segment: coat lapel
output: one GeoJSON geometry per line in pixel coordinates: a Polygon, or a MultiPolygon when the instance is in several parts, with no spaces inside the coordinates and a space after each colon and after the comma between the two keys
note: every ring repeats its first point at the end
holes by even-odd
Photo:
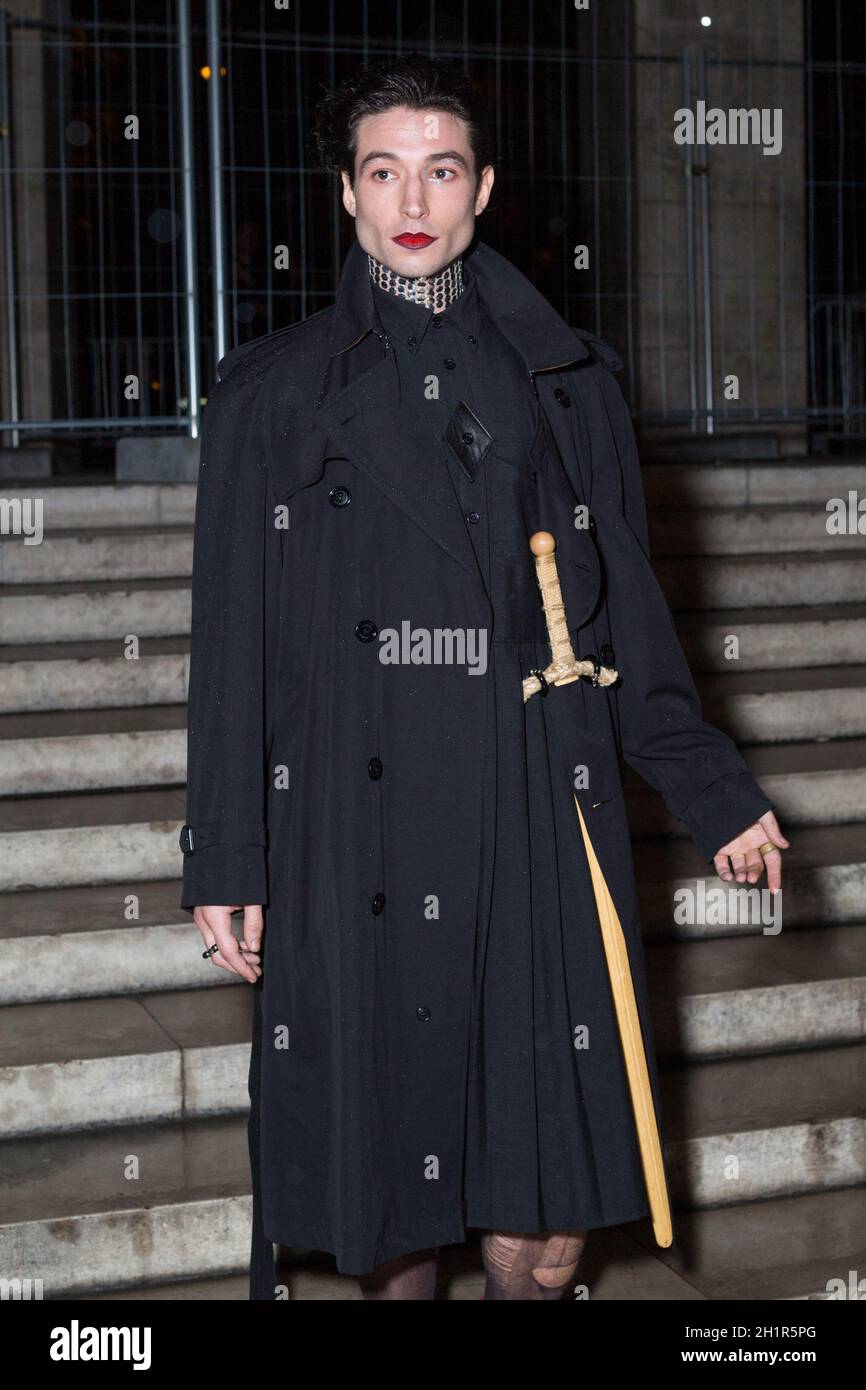
{"type": "MultiPolygon", "coordinates": [[[[365,252],[356,239],[349,248],[343,268],[329,334],[329,388],[313,413],[313,426],[304,443],[301,473],[312,475],[327,451],[334,446],[365,471],[374,483],[416,524],[483,587],[483,581],[464,519],[455,497],[441,441],[414,424],[414,413],[401,410],[399,379],[394,358],[383,346],[381,358],[351,383],[340,387],[339,359],[381,328],[376,310],[365,252]]],[[[466,254],[487,311],[524,361],[529,376],[575,365],[591,355],[580,337],[512,263],[482,242],[476,242],[466,254]]],[[[551,408],[546,390],[538,396],[561,450],[574,450],[573,437],[560,416],[565,412],[551,408]]]]}
{"type": "Polygon", "coordinates": [[[399,382],[394,354],[390,354],[320,407],[315,416],[319,428],[327,433],[331,444],[354,461],[403,512],[483,587],[481,573],[444,457],[444,447],[432,432],[415,426],[413,413],[401,411],[399,382]]]}

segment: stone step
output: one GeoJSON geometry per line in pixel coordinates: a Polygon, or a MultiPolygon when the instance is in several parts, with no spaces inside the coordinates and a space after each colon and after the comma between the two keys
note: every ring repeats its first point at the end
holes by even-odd
{"type": "MultiPolygon", "coordinates": [[[[10,1006],[5,1009],[3,1038],[0,1044],[0,1132],[7,1137],[85,1130],[102,1125],[136,1124],[231,1113],[249,1108],[246,1087],[250,1048],[252,991],[234,987],[218,991],[203,989],[10,1006]]],[[[188,941],[202,968],[200,935],[190,921],[188,941]]]]}
{"type": "Polygon", "coordinates": [[[175,704],[112,709],[78,710],[0,716],[0,796],[22,795],[178,784],[186,782],[186,704],[175,704]]]}
{"type": "MultiPolygon", "coordinates": [[[[235,984],[216,1000],[210,988],[8,1005],[0,1048],[0,1130],[7,1137],[228,1113],[246,1108],[252,995],[235,984]]],[[[863,1041],[866,1015],[866,926],[786,933],[769,941],[766,937],[649,947],[648,967],[659,1056],[692,1061],[863,1041]]],[[[188,951],[201,963],[200,937],[191,923],[187,931],[188,951]]]]}
{"type": "MultiPolygon", "coordinates": [[[[241,1115],[4,1140],[0,1153],[5,1185],[0,1193],[0,1267],[23,1279],[43,1279],[45,1297],[239,1273],[248,1261],[250,1208],[246,1118],[241,1115]]],[[[698,1064],[663,1072],[662,1106],[666,1164],[674,1212],[709,1207],[738,1209],[742,1203],[851,1188],[866,1180],[863,1108],[866,1048],[861,1046],[698,1064]],[[736,1182],[731,1177],[733,1159],[740,1165],[736,1182]]],[[[791,1296],[808,1297],[814,1289],[806,1284],[791,1296]]]]}
{"type": "MultiPolygon", "coordinates": [[[[841,824],[866,820],[866,739],[851,738],[742,748],[743,756],[767,795],[775,804],[777,819],[790,840],[786,827],[841,824]]],[[[669,814],[660,795],[629,768],[625,785],[630,827],[635,835],[688,835],[685,824],[669,814]]],[[[2,763],[2,747],[0,743],[0,767],[2,763]]]]}
{"type": "Polygon", "coordinates": [[[122,656],[122,642],[132,633],[139,639],[189,634],[191,620],[191,586],[189,581],[169,578],[133,581],[97,581],[86,584],[58,584],[50,586],[35,584],[7,585],[0,589],[0,643],[36,644],[114,639],[122,656]]]}
{"type": "Polygon", "coordinates": [[[692,607],[676,614],[676,628],[692,672],[759,672],[842,666],[859,661],[866,648],[866,603],[809,605],[807,601],[803,606],[740,608],[701,612],[692,607]],[[738,653],[732,660],[730,637],[737,637],[738,653]]]}
{"type": "Polygon", "coordinates": [[[186,702],[189,676],[189,637],[181,636],[141,640],[136,658],[126,657],[121,641],[64,642],[27,646],[16,644],[0,648],[0,715],[30,712],[80,710],[182,703],[186,702]]]}
{"type": "Polygon", "coordinates": [[[647,948],[647,971],[650,988],[655,1042],[660,1058],[711,1059],[861,1042],[866,1034],[866,925],[785,931],[775,936],[755,935],[691,942],[651,943],[647,948]]]}
{"type": "Polygon", "coordinates": [[[778,555],[728,555],[661,557],[654,561],[654,570],[672,610],[708,610],[734,607],[762,609],[795,605],[857,603],[866,595],[866,553],[847,552],[828,554],[803,551],[778,555]]]}
{"type": "Polygon", "coordinates": [[[137,882],[178,877],[183,869],[178,837],[187,812],[184,787],[154,791],[140,790],[0,800],[0,892],[94,884],[122,884],[128,893],[137,882]]]}
{"type": "MultiPolygon", "coordinates": [[[[634,858],[643,932],[647,938],[669,937],[697,939],[755,933],[773,924],[778,912],[762,882],[753,886],[725,884],[690,839],[652,838],[635,840],[634,858]]],[[[799,828],[788,836],[792,846],[783,853],[782,899],[785,927],[827,926],[866,921],[866,841],[861,823],[799,828]]]]}
{"type": "Polygon", "coordinates": [[[866,1181],[866,1046],[861,1044],[695,1063],[666,1071],[662,1091],[663,1128],[672,1204],[689,1207],[722,1206],[803,1192],[849,1187],[866,1181]]]}
{"type": "Polygon", "coordinates": [[[644,491],[649,507],[725,507],[812,505],[824,509],[829,498],[841,497],[847,501],[849,490],[863,494],[866,467],[861,460],[810,458],[767,463],[667,464],[646,464],[641,469],[644,491]]]}
{"type": "Polygon", "coordinates": [[[85,1133],[4,1141],[0,1149],[4,1181],[0,1209],[0,1268],[22,1279],[41,1279],[45,1299],[91,1290],[127,1288],[169,1280],[237,1274],[249,1266],[251,1206],[246,1117],[236,1117],[91,1130],[85,1133]]]}
{"type": "MultiPolygon", "coordinates": [[[[780,1301],[853,1299],[866,1262],[863,1189],[854,1188],[768,1200],[729,1207],[676,1213],[674,1244],[665,1251],[656,1244],[649,1222],[635,1222],[623,1227],[603,1227],[591,1231],[574,1281],[592,1302],[678,1301],[780,1301]]],[[[357,1279],[338,1273],[332,1255],[279,1249],[278,1277],[292,1300],[363,1301],[357,1279]]],[[[194,1280],[82,1296],[92,1301],[209,1301],[248,1300],[248,1277],[194,1280]]],[[[476,1231],[462,1245],[440,1247],[438,1298],[451,1301],[480,1299],[485,1280],[476,1231]]]]}
{"type": "Polygon", "coordinates": [[[235,978],[201,960],[199,936],[191,915],[179,906],[182,890],[179,878],[143,882],[116,884],[46,889],[0,895],[0,1004],[17,1004],[178,989],[199,989],[238,983],[235,978]]]}
{"type": "Polygon", "coordinates": [[[0,583],[7,586],[38,583],[50,584],[108,580],[130,581],[143,578],[189,577],[192,571],[193,533],[189,526],[139,528],[111,528],[47,532],[40,544],[29,544],[23,539],[8,540],[0,550],[0,583]]]}
{"type": "MultiPolygon", "coordinates": [[[[4,497],[24,502],[30,498],[30,516],[39,515],[32,510],[33,501],[41,501],[41,521],[44,531],[77,528],[131,528],[161,526],[192,526],[194,519],[196,484],[77,483],[71,486],[59,486],[57,478],[38,483],[1,484],[0,491],[4,497]]],[[[26,518],[28,513],[25,507],[21,514],[26,518]]]]}
{"type": "Polygon", "coordinates": [[[718,673],[696,673],[695,679],[701,696],[704,718],[729,733],[740,746],[805,740],[830,734],[836,740],[866,735],[866,665],[850,665],[763,671],[729,670],[718,673]]]}
{"type": "Polygon", "coordinates": [[[866,531],[843,529],[840,535],[829,531],[825,501],[807,506],[745,506],[657,507],[649,513],[652,556],[762,554],[780,555],[788,552],[833,552],[866,549],[866,531]]]}
{"type": "Polygon", "coordinates": [[[834,1190],[725,1206],[714,1209],[675,1212],[674,1220],[674,1244],[667,1249],[658,1248],[648,1221],[628,1226],[630,1236],[645,1249],[646,1259],[659,1262],[684,1281],[699,1297],[711,1301],[746,1301],[855,1300],[866,1262],[866,1195],[861,1185],[834,1190]]]}

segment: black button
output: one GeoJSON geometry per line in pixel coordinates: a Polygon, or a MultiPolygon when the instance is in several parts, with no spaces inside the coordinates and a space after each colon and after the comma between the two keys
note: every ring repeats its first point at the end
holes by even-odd
{"type": "Polygon", "coordinates": [[[557,387],[554,392],[554,396],[558,403],[565,408],[570,407],[571,403],[569,394],[563,387],[557,387]]]}
{"type": "Polygon", "coordinates": [[[374,915],[380,915],[384,909],[385,903],[385,895],[380,892],[374,896],[371,902],[371,910],[374,915]]]}
{"type": "Polygon", "coordinates": [[[340,508],[344,507],[350,503],[352,494],[348,488],[341,485],[332,488],[329,493],[329,500],[334,507],[340,508]]]}
{"type": "Polygon", "coordinates": [[[479,523],[480,519],[480,514],[476,511],[471,511],[466,514],[466,518],[470,523],[475,524],[479,523]]]}
{"type": "Polygon", "coordinates": [[[594,517],[590,516],[588,523],[588,529],[591,535],[595,537],[597,529],[596,523],[594,517]]]}
{"type": "Polygon", "coordinates": [[[433,319],[433,325],[434,329],[440,329],[442,325],[442,321],[441,316],[435,315],[433,319]]]}
{"type": "Polygon", "coordinates": [[[602,665],[615,670],[615,653],[611,644],[607,643],[601,647],[599,655],[602,665]]]}
{"type": "Polygon", "coordinates": [[[370,620],[360,620],[355,627],[355,633],[358,639],[363,642],[369,642],[375,639],[378,634],[378,630],[376,624],[370,620]]]}
{"type": "Polygon", "coordinates": [[[181,830],[179,838],[179,843],[182,850],[185,854],[193,852],[192,836],[190,826],[185,824],[181,830]]]}
{"type": "Polygon", "coordinates": [[[444,360],[444,365],[448,370],[452,370],[456,367],[456,363],[454,359],[449,358],[444,360]]]}
{"type": "Polygon", "coordinates": [[[533,470],[530,475],[531,482],[537,485],[538,475],[537,471],[533,470]]]}
{"type": "Polygon", "coordinates": [[[429,1021],[431,1016],[431,1012],[429,1008],[425,1006],[419,1006],[416,1011],[416,1017],[421,1021],[429,1021]]]}
{"type": "Polygon", "coordinates": [[[415,348],[417,345],[417,338],[414,336],[410,336],[407,340],[407,345],[411,348],[415,348]]]}
{"type": "Polygon", "coordinates": [[[371,779],[376,780],[381,778],[383,771],[383,765],[381,761],[378,757],[374,756],[368,761],[368,774],[371,779]]]}
{"type": "Polygon", "coordinates": [[[477,343],[477,339],[475,335],[469,335],[469,340],[473,345],[477,343]]]}
{"type": "Polygon", "coordinates": [[[461,435],[461,439],[464,444],[468,445],[474,442],[474,435],[468,431],[464,431],[461,435]]]}

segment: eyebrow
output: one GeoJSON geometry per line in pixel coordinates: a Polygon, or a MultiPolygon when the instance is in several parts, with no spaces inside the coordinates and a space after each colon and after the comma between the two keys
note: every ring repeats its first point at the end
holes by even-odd
{"type": "MultiPolygon", "coordinates": [[[[426,156],[425,163],[448,160],[458,163],[462,168],[468,172],[468,162],[458,151],[448,150],[426,156]]],[[[383,150],[369,152],[358,165],[359,174],[368,163],[377,159],[386,159],[399,162],[399,156],[392,152],[383,150]]]]}

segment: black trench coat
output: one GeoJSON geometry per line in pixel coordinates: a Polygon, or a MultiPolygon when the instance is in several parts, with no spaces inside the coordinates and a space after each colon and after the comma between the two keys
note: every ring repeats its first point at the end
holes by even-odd
{"type": "Polygon", "coordinates": [[[249,1131],[253,1188],[252,1298],[273,1298],[272,1242],[333,1251],[340,1271],[358,1275],[403,1252],[463,1240],[466,1228],[583,1229],[640,1218],[649,1211],[573,789],[625,930],[658,1116],[659,1094],[622,774],[623,758],[657,789],[707,858],[772,806],[730,739],[707,723],[650,561],[645,507],[631,418],[614,373],[623,363],[609,344],[567,324],[509,261],[480,241],[468,253],[483,301],[521,358],[560,457],[542,460],[516,502],[502,498],[486,584],[443,461],[400,411],[393,352],[377,325],[365,255],[356,241],[347,256],[335,304],[292,326],[236,348],[223,359],[204,414],[195,523],[183,905],[265,903],[263,974],[255,989],[249,1131]],[[553,531],[567,619],[577,655],[598,654],[621,675],[609,690],[582,681],[522,700],[521,680],[550,656],[528,539],[536,528],[553,531]],[[386,631],[410,628],[486,633],[487,670],[473,676],[464,664],[385,664],[379,654],[386,631]],[[577,504],[589,507],[589,525],[574,525],[577,504]],[[572,1034],[584,1028],[592,1042],[581,1050],[572,1034]],[[490,850],[497,844],[500,864],[493,883],[490,850]]]}

